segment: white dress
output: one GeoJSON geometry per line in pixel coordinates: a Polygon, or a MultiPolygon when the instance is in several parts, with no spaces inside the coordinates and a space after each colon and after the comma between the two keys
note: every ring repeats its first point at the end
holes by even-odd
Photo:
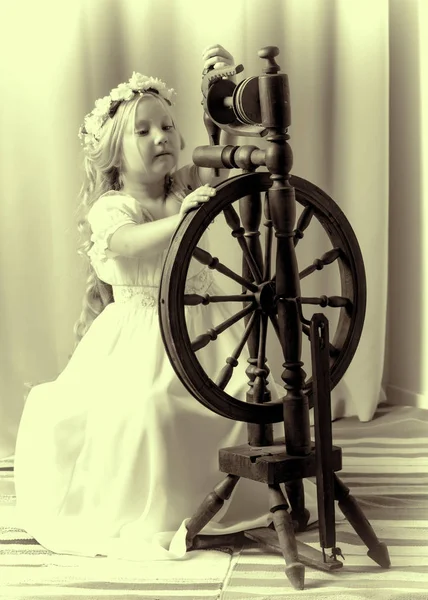
{"type": "MultiPolygon", "coordinates": [[[[18,434],[15,458],[15,479],[18,516],[22,527],[53,552],[90,556],[101,555],[136,560],[181,558],[185,556],[186,522],[214,486],[226,476],[218,470],[218,449],[247,442],[247,424],[221,417],[203,406],[187,392],[173,371],[161,340],[157,308],[157,296],[165,252],[152,258],[124,258],[108,250],[109,237],[123,224],[148,222],[152,217],[133,197],[111,191],[99,199],[89,212],[94,244],[89,254],[99,278],[112,285],[115,301],[106,307],[93,323],[59,377],[54,381],[35,386],[28,395],[18,434]]],[[[203,534],[230,533],[253,527],[266,526],[270,523],[267,485],[241,479],[231,499],[203,530],[203,534]]],[[[220,335],[216,342],[197,354],[208,373],[217,374],[239,339],[236,328],[220,335]]],[[[223,304],[185,308],[192,311],[188,326],[190,339],[231,316],[223,304]]],[[[221,293],[209,270],[195,261],[188,272],[187,291],[215,294],[221,293]]],[[[171,193],[180,199],[201,185],[194,167],[188,166],[176,172],[171,193]]],[[[244,399],[247,387],[246,358],[243,354],[239,374],[233,377],[227,389],[228,393],[244,399]]]]}

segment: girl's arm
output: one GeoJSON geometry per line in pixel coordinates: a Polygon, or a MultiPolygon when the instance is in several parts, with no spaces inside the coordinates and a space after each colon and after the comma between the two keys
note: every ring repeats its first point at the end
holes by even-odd
{"type": "Polygon", "coordinates": [[[199,188],[184,198],[179,214],[163,218],[153,222],[138,224],[125,224],[115,231],[111,237],[108,246],[110,250],[122,256],[132,258],[143,257],[147,257],[158,254],[165,250],[168,246],[173,234],[181,221],[184,215],[191,210],[196,208],[202,203],[206,202],[216,193],[214,189],[206,185],[199,188]]]}
{"type": "Polygon", "coordinates": [[[109,249],[114,252],[122,256],[132,258],[143,256],[149,256],[160,253],[167,248],[173,234],[182,219],[181,213],[155,221],[136,225],[132,224],[128,224],[124,225],[114,232],[109,241],[109,249]]]}

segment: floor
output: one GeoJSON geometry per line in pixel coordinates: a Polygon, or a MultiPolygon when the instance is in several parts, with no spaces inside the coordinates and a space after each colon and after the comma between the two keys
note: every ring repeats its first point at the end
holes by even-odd
{"type": "MultiPolygon", "coordinates": [[[[428,600],[428,411],[410,407],[380,406],[372,422],[361,423],[355,418],[342,419],[333,424],[334,443],[343,448],[343,468],[339,475],[357,499],[379,538],[387,544],[392,564],[389,570],[382,569],[367,557],[365,547],[346,520],[338,521],[336,530],[337,542],[345,557],[343,567],[332,574],[306,568],[304,591],[293,590],[284,574],[284,561],[279,554],[268,552],[249,540],[230,548],[191,552],[187,560],[158,563],[144,563],[55,555],[46,550],[17,526],[14,510],[13,457],[0,462],[0,599],[89,599],[127,600],[141,598],[156,600],[173,599],[256,600],[311,598],[318,600],[428,600]]],[[[319,549],[317,529],[299,535],[299,539],[319,549]]]]}

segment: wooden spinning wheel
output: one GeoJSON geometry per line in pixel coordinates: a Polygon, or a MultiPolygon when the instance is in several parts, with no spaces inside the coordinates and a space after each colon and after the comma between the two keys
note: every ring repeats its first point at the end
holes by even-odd
{"type": "Polygon", "coordinates": [[[164,265],[160,287],[159,308],[161,331],[166,351],[179,378],[191,394],[208,409],[224,417],[248,423],[248,445],[219,449],[219,468],[226,476],[207,497],[187,524],[187,549],[198,547],[201,538],[198,534],[230,496],[241,476],[268,485],[274,529],[252,530],[245,535],[282,551],[286,564],[285,574],[295,588],[304,589],[304,565],[329,570],[340,568],[341,549],[336,547],[334,500],[368,548],[368,555],[381,566],[389,567],[388,549],[377,537],[354,498],[335,473],[341,469],[341,449],[332,445],[330,391],[342,378],[356,351],[362,331],[366,304],[365,272],[358,241],[346,217],[332,199],[310,182],[290,175],[292,156],[287,129],[291,123],[288,80],[274,60],[280,51],[275,47],[266,47],[257,54],[268,62],[261,76],[248,78],[237,85],[224,78],[244,70],[241,64],[232,72],[224,69],[206,73],[202,83],[204,119],[212,145],[197,148],[193,155],[194,163],[205,168],[240,168],[245,172],[220,184],[215,197],[184,218],[172,239],[164,265]],[[202,237],[213,220],[222,213],[242,252],[242,274],[238,273],[200,246],[202,237]],[[186,292],[186,283],[192,259],[220,273],[241,286],[241,293],[216,296],[186,292]],[[198,351],[207,346],[238,321],[246,323],[238,344],[224,358],[224,366],[213,381],[206,373],[197,357],[198,351]],[[233,315],[191,339],[187,330],[185,307],[218,302],[231,303],[233,315]],[[305,507],[302,479],[316,476],[321,552],[296,540],[294,532],[305,530],[310,515],[305,507]],[[296,247],[314,221],[320,223],[332,248],[301,270],[297,264],[296,247]],[[301,282],[315,272],[333,264],[339,269],[340,295],[307,297],[301,295],[301,282]],[[267,335],[270,327],[279,342],[283,359],[281,376],[285,394],[278,400],[272,400],[268,380],[267,335]],[[246,344],[248,351],[248,390],[245,402],[225,392],[246,344]],[[266,137],[269,146],[264,151],[255,146],[218,146],[220,128],[238,136],[266,137]],[[302,312],[312,305],[338,311],[337,325],[330,341],[329,322],[324,314],[316,312],[309,321],[302,312]],[[312,377],[307,379],[302,359],[302,335],[310,339],[312,377]],[[272,424],[283,422],[285,437],[274,440],[272,424]],[[309,406],[314,407],[315,443],[310,439],[309,406]],[[263,251],[258,233],[264,211],[265,245],[263,251]],[[275,265],[271,257],[273,234],[276,239],[275,265]],[[265,172],[255,172],[260,167],[266,168],[265,172]],[[297,220],[297,206],[302,208],[297,220]]]}

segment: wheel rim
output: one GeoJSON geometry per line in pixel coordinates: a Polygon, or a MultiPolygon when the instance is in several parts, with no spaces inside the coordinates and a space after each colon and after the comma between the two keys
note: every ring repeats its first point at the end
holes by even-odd
{"type": "MultiPolygon", "coordinates": [[[[173,236],[165,262],[161,280],[159,300],[159,313],[162,338],[171,363],[177,375],[190,393],[207,408],[227,418],[252,423],[275,423],[283,420],[283,401],[273,401],[263,404],[248,403],[235,398],[217,386],[206,374],[191,347],[191,341],[188,335],[183,301],[188,268],[195,249],[201,237],[213,220],[228,206],[240,198],[255,191],[264,192],[271,188],[272,181],[268,172],[239,175],[224,182],[218,186],[216,196],[197,210],[187,214],[173,236]],[[176,268],[177,262],[181,268],[176,268]]],[[[356,351],[363,327],[366,303],[365,273],[360,249],[355,234],[345,216],[333,200],[318,187],[303,179],[294,176],[289,180],[295,189],[297,202],[304,207],[312,207],[316,218],[322,226],[333,246],[343,249],[338,263],[343,297],[352,299],[353,313],[341,308],[337,328],[331,343],[337,350],[337,355],[331,359],[330,376],[332,390],[344,375],[356,351]]],[[[310,378],[306,384],[305,391],[311,404],[312,386],[310,378]]]]}

